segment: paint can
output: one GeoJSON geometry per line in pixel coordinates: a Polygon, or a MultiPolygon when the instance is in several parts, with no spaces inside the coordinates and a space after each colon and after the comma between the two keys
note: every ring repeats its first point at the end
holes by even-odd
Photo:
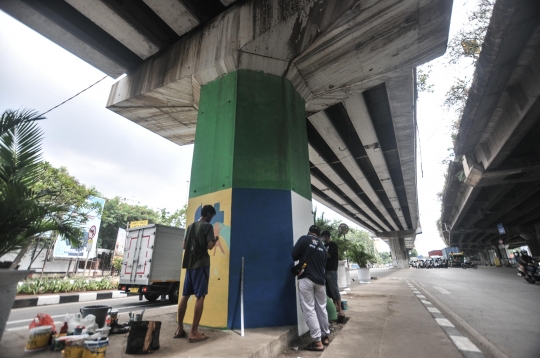
{"type": "Polygon", "coordinates": [[[53,326],[40,326],[30,329],[30,333],[25,349],[26,352],[37,351],[46,348],[48,345],[51,337],[53,326]]]}
{"type": "Polygon", "coordinates": [[[341,302],[342,310],[348,310],[348,304],[347,300],[342,300],[341,302]]]}
{"type": "Polygon", "coordinates": [[[111,323],[115,323],[118,318],[118,315],[119,311],[120,310],[114,309],[110,311],[110,321],[111,323]]]}
{"type": "Polygon", "coordinates": [[[105,358],[107,348],[109,344],[109,339],[95,341],[91,340],[84,341],[84,353],[82,358],[105,358]]]}
{"type": "Polygon", "coordinates": [[[65,347],[63,351],[62,350],[63,356],[63,358],[81,358],[83,357],[84,349],[84,340],[82,339],[73,339],[71,340],[67,340],[65,343],[65,347]]]}

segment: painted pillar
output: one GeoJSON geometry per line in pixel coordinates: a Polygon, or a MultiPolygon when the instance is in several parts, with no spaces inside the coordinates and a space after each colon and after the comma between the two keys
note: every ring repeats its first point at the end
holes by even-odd
{"type": "Polygon", "coordinates": [[[405,246],[405,242],[404,238],[389,238],[389,247],[390,247],[393,259],[393,263],[394,267],[399,268],[407,268],[409,267],[407,251],[405,246]]]}
{"type": "MultiPolygon", "coordinates": [[[[258,72],[239,70],[224,76],[202,87],[197,122],[187,217],[188,225],[199,217],[202,206],[209,204],[215,207],[217,215],[212,222],[216,234],[220,236],[219,244],[210,252],[211,260],[209,292],[200,324],[208,327],[240,328],[240,282],[242,257],[244,257],[244,303],[246,328],[292,325],[297,324],[296,292],[295,281],[288,269],[294,265],[290,254],[294,243],[313,224],[306,124],[305,103],[289,82],[283,78],[258,72]]],[[[194,298],[188,306],[185,323],[192,322],[194,298]]],[[[185,269],[180,280],[182,289],[185,269]]]]}

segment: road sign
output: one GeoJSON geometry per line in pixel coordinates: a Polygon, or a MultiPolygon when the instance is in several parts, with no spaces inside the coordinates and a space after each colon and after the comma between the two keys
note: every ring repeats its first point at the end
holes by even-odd
{"type": "Polygon", "coordinates": [[[497,228],[499,232],[500,235],[504,235],[505,234],[505,230],[502,223],[498,223],[500,224],[497,224],[497,228]]]}
{"type": "Polygon", "coordinates": [[[96,226],[93,226],[89,229],[88,234],[88,239],[91,240],[95,237],[96,233],[97,229],[96,231],[96,226]]]}
{"type": "Polygon", "coordinates": [[[148,225],[148,220],[142,220],[138,221],[133,221],[129,223],[129,228],[133,228],[140,227],[148,225]]]}

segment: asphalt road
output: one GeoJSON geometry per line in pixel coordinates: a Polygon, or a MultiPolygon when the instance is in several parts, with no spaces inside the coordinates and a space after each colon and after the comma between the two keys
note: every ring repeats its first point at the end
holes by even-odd
{"type": "Polygon", "coordinates": [[[12,309],[6,328],[9,331],[28,330],[28,326],[38,313],[47,313],[52,317],[56,324],[57,330],[61,327],[66,313],[70,313],[74,314],[78,313],[81,307],[93,305],[107,305],[119,310],[119,322],[127,322],[129,318],[128,314],[131,310],[135,313],[140,313],[143,308],[146,307],[146,312],[162,308],[172,306],[168,300],[164,301],[157,300],[156,302],[152,303],[144,299],[140,302],[137,295],[132,297],[86,302],[82,302],[43,306],[23,308],[16,309],[12,309]]]}
{"type": "Polygon", "coordinates": [[[395,278],[406,278],[417,283],[420,288],[430,293],[508,357],[513,358],[540,358],[540,284],[530,284],[517,275],[517,269],[509,268],[493,268],[480,267],[476,270],[456,268],[440,269],[411,269],[405,270],[389,269],[372,269],[372,276],[395,278]]]}

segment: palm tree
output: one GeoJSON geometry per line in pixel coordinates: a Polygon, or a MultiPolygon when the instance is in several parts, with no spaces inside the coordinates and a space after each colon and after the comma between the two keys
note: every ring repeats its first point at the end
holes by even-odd
{"type": "Polygon", "coordinates": [[[19,250],[24,254],[33,241],[47,231],[56,231],[65,238],[75,244],[82,233],[81,225],[87,218],[65,215],[69,208],[64,205],[60,205],[50,200],[51,194],[48,190],[36,190],[35,186],[43,169],[42,162],[41,145],[43,138],[43,133],[35,122],[45,119],[34,111],[28,110],[17,111],[5,110],[0,119],[0,257],[8,253],[19,250]]]}
{"type": "Polygon", "coordinates": [[[361,243],[355,242],[350,245],[348,249],[347,254],[349,260],[358,264],[360,268],[367,268],[367,263],[376,261],[376,257],[368,252],[361,243]]]}

